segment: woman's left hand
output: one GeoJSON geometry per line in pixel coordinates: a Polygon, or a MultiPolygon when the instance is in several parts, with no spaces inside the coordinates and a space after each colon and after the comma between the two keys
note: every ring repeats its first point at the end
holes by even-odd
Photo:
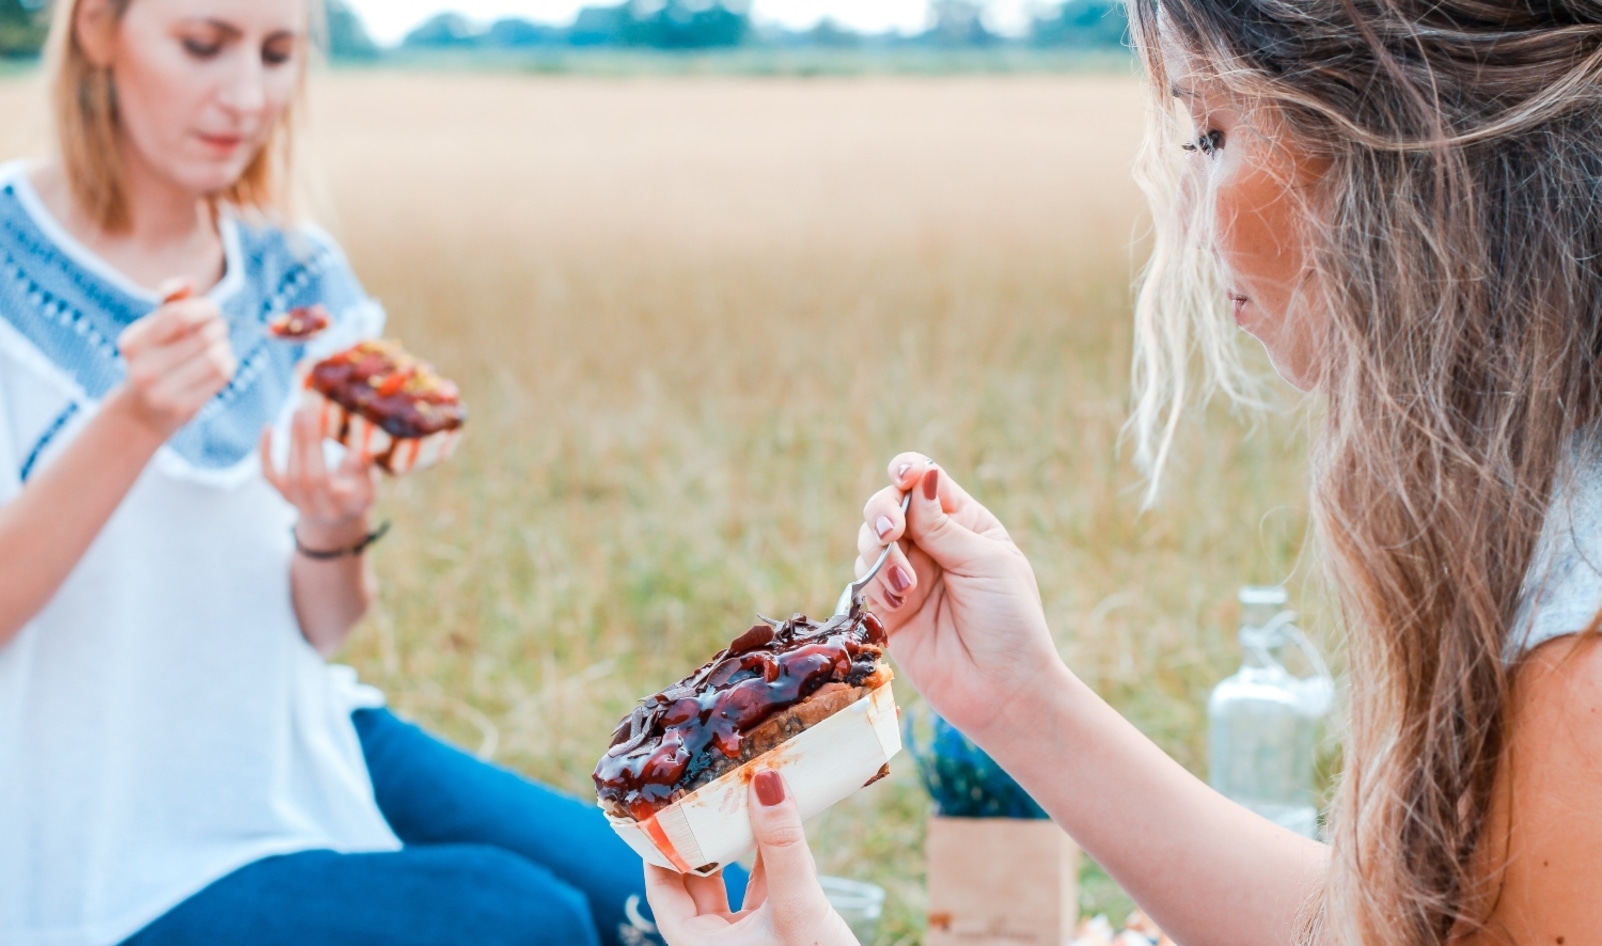
{"type": "Polygon", "coordinates": [[[749,807],[758,855],[741,912],[731,912],[723,877],[701,878],[646,865],[646,891],[660,932],[669,946],[858,946],[858,942],[841,916],[830,906],[818,881],[815,863],[807,846],[799,810],[779,774],[772,770],[759,773],[753,781],[749,807]]]}
{"type": "Polygon", "coordinates": [[[369,517],[377,497],[376,474],[370,463],[364,461],[356,451],[348,451],[341,463],[331,468],[327,463],[316,409],[308,407],[298,411],[293,420],[287,462],[283,470],[276,469],[273,458],[273,430],[269,428],[263,432],[260,448],[265,479],[301,514],[295,530],[299,541],[310,548],[333,548],[352,545],[366,534],[369,517]]]}

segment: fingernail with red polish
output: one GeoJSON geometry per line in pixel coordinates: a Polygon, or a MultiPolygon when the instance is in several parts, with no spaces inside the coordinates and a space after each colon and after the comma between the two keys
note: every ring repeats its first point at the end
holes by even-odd
{"type": "Polygon", "coordinates": [[[886,592],[886,602],[889,606],[891,610],[898,610],[904,605],[905,601],[903,597],[892,592],[886,592]]]}
{"type": "Polygon", "coordinates": [[[875,532],[880,539],[884,539],[889,534],[893,527],[891,520],[885,516],[880,516],[875,521],[873,527],[875,532]]]}
{"type": "Polygon", "coordinates": [[[754,783],[758,799],[763,806],[772,807],[779,805],[785,800],[786,795],[783,780],[777,771],[767,770],[759,773],[755,776],[754,783]]]}
{"type": "Polygon", "coordinates": [[[924,476],[922,481],[924,497],[928,500],[935,500],[938,494],[939,476],[939,472],[938,468],[931,468],[924,476]]]}
{"type": "Polygon", "coordinates": [[[912,585],[912,578],[901,566],[894,566],[889,570],[888,581],[896,593],[905,593],[912,585]]]}

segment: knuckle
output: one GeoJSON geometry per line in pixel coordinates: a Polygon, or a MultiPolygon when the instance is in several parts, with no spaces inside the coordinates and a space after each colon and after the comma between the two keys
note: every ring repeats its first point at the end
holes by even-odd
{"type": "Polygon", "coordinates": [[[763,835],[764,846],[779,851],[789,851],[805,847],[806,840],[803,826],[792,819],[788,819],[780,823],[767,825],[763,835]]]}

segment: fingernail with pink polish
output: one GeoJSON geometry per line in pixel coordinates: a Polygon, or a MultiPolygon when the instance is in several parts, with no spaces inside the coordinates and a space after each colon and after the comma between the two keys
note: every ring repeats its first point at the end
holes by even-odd
{"type": "Polygon", "coordinates": [[[924,476],[922,480],[923,493],[926,500],[935,500],[938,494],[939,480],[939,472],[938,468],[931,468],[924,476]]]}
{"type": "Polygon", "coordinates": [[[782,803],[786,796],[785,787],[782,778],[777,771],[767,770],[757,774],[754,779],[754,785],[759,802],[766,807],[773,807],[782,803]]]}
{"type": "Polygon", "coordinates": [[[882,540],[889,534],[893,527],[891,520],[886,516],[880,515],[874,522],[873,527],[877,536],[882,540]]]}
{"type": "Polygon", "coordinates": [[[891,610],[898,610],[904,605],[905,599],[901,596],[891,592],[886,592],[886,602],[891,610]]]}
{"type": "Polygon", "coordinates": [[[896,479],[899,483],[912,468],[912,463],[903,463],[898,469],[896,475],[896,479]]]}
{"type": "Polygon", "coordinates": [[[903,593],[912,587],[912,578],[900,565],[891,567],[888,574],[888,580],[891,586],[898,594],[903,593]]]}

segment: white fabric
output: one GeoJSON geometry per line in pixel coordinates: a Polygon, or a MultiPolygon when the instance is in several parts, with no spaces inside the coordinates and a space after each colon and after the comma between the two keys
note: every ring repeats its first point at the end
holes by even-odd
{"type": "Polygon", "coordinates": [[[1560,475],[1527,578],[1509,646],[1509,660],[1548,641],[1587,630],[1602,608],[1602,465],[1597,457],[1577,453],[1560,475]]]}
{"type": "MultiPolygon", "coordinates": [[[[380,693],[359,685],[349,668],[331,668],[305,643],[292,610],[289,582],[293,512],[257,472],[232,483],[182,476],[176,456],[151,464],[47,608],[0,652],[0,944],[7,946],[106,946],[119,942],[221,876],[262,857],[299,850],[382,851],[401,847],[377,808],[350,712],[383,702],[380,693]]],[[[71,402],[80,407],[36,463],[34,477],[67,447],[97,409],[72,382],[0,319],[0,503],[16,501],[24,455],[71,402]]],[[[374,307],[353,320],[374,329],[382,314],[374,307]]]]}

